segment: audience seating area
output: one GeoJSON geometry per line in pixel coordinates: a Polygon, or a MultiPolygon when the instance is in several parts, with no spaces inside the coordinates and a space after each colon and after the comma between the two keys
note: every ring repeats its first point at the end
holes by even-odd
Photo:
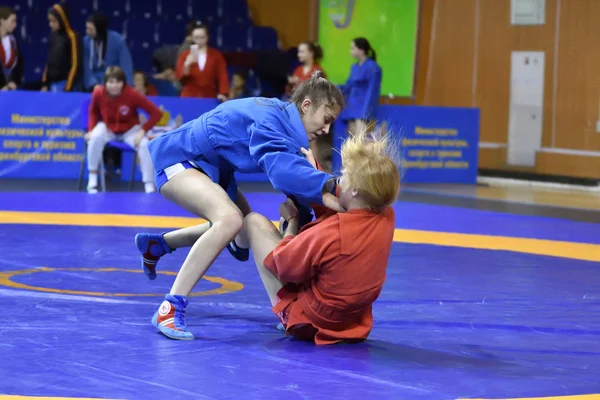
{"type": "MultiPolygon", "coordinates": [[[[85,23],[88,16],[99,10],[105,13],[109,19],[109,28],[122,33],[126,39],[134,61],[135,68],[149,73],[153,72],[152,53],[164,44],[181,44],[185,36],[185,25],[192,19],[203,21],[209,25],[211,32],[211,45],[231,56],[225,58],[236,60],[231,54],[249,54],[263,51],[273,51],[279,48],[277,33],[273,28],[255,26],[252,21],[246,0],[71,0],[67,3],[73,28],[81,37],[85,36],[85,23]]],[[[15,33],[20,43],[25,59],[25,81],[33,81],[40,80],[47,55],[47,44],[49,32],[47,13],[56,0],[6,0],[2,3],[14,8],[18,14],[19,27],[15,33]]],[[[243,59],[236,64],[249,63],[243,59]]],[[[231,71],[236,66],[234,61],[231,71]]],[[[250,64],[257,63],[251,59],[250,64]]]]}

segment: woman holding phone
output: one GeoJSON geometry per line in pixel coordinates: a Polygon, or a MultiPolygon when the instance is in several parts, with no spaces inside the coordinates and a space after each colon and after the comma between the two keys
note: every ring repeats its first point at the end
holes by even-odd
{"type": "Polygon", "coordinates": [[[227,72],[225,59],[219,51],[208,46],[209,34],[208,26],[202,23],[197,23],[192,32],[192,44],[189,50],[183,51],[178,58],[176,74],[183,86],[181,97],[217,98],[221,101],[226,101],[229,90],[229,81],[227,72]]]}

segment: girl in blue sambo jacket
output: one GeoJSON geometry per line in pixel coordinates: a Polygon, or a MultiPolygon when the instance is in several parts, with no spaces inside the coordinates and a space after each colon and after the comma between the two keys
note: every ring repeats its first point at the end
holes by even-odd
{"type": "Polygon", "coordinates": [[[306,158],[310,141],[329,133],[330,126],[340,113],[344,103],[343,95],[336,87],[318,74],[298,86],[289,103],[277,99],[249,98],[229,101],[172,131],[158,137],[148,144],[155,170],[155,183],[161,194],[190,212],[209,221],[204,224],[161,234],[139,233],[134,240],[141,254],[144,271],[151,280],[156,278],[156,265],[161,256],[183,247],[192,247],[172,287],[152,319],[152,323],[167,337],[183,340],[195,338],[184,322],[184,312],[188,302],[187,297],[214,260],[225,247],[239,260],[247,260],[249,256],[247,240],[240,234],[245,216],[251,212],[244,195],[237,188],[234,172],[253,173],[264,171],[274,187],[293,199],[303,208],[311,204],[320,204],[339,211],[344,211],[333,194],[336,178],[315,168],[306,158]]]}

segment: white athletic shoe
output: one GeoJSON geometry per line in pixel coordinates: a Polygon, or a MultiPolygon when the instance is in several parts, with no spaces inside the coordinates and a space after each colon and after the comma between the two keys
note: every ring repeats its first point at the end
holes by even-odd
{"type": "Polygon", "coordinates": [[[145,192],[148,194],[156,192],[156,188],[154,184],[155,183],[149,182],[144,184],[145,188],[145,192]]]}

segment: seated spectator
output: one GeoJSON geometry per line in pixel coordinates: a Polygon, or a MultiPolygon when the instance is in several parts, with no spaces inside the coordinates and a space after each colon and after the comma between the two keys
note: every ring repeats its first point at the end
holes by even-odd
{"type": "Polygon", "coordinates": [[[180,45],[164,45],[153,52],[152,62],[155,70],[159,72],[153,75],[153,80],[158,80],[161,87],[166,93],[160,95],[174,95],[179,96],[182,89],[182,85],[177,78],[175,70],[176,70],[177,61],[180,51],[180,45]],[[167,81],[172,86],[172,90],[167,84],[167,81]]]}
{"type": "Polygon", "coordinates": [[[133,78],[133,86],[135,90],[146,96],[157,96],[158,92],[154,86],[148,83],[146,74],[142,71],[135,71],[133,78]]]}
{"type": "MultiPolygon", "coordinates": [[[[148,84],[145,73],[141,71],[136,71],[134,74],[133,85],[134,89],[146,96],[156,96],[157,94],[156,88],[148,84]]],[[[105,164],[113,165],[115,169],[115,173],[120,174],[121,166],[122,150],[112,147],[104,148],[104,160],[105,164]]],[[[147,119],[142,120],[142,116],[140,116],[140,123],[144,124],[147,119]]],[[[151,140],[151,133],[147,133],[147,137],[151,140]]]]}
{"type": "Polygon", "coordinates": [[[126,43],[122,36],[114,30],[108,30],[108,18],[103,13],[96,13],[89,17],[86,24],[86,36],[84,39],[84,54],[83,56],[84,64],[83,68],[84,90],[89,91],[93,90],[95,86],[102,85],[106,68],[112,66],[120,66],[125,73],[128,82],[133,82],[133,64],[131,55],[126,43]]]}
{"type": "MultiPolygon", "coordinates": [[[[134,74],[134,81],[133,88],[145,96],[156,96],[157,94],[156,88],[152,85],[147,83],[147,79],[145,73],[142,71],[136,71],[134,74]]],[[[113,147],[106,147],[104,150],[104,159],[105,165],[113,165],[116,174],[120,174],[121,168],[122,151],[120,149],[113,147]]],[[[157,131],[158,127],[162,127],[161,123],[162,119],[145,135],[150,140],[157,136],[158,132],[162,132],[165,129],[157,131]]],[[[139,118],[142,125],[148,120],[145,114],[140,114],[139,118]]],[[[164,118],[164,112],[163,114],[163,120],[164,118]]]]}
{"type": "Polygon", "coordinates": [[[155,50],[152,55],[152,62],[153,66],[159,73],[169,69],[175,70],[177,61],[180,51],[180,45],[167,44],[163,45],[155,50]]]}
{"type": "Polygon", "coordinates": [[[88,142],[87,151],[89,178],[87,190],[91,194],[97,193],[98,177],[98,171],[104,147],[111,141],[116,140],[122,141],[137,150],[140,161],[142,176],[146,193],[150,193],[156,191],[153,181],[154,175],[154,170],[148,147],[148,139],[145,134],[155,126],[162,116],[160,109],[147,98],[126,84],[126,77],[124,72],[120,67],[114,66],[107,69],[104,79],[104,86],[100,86],[94,89],[89,111],[89,132],[84,136],[88,142]],[[140,127],[139,113],[141,109],[149,115],[149,119],[140,127]]]}
{"type": "Polygon", "coordinates": [[[0,48],[0,90],[16,90],[21,83],[23,74],[23,69],[24,65],[22,55],[19,49],[15,38],[13,35],[17,25],[17,18],[14,10],[7,7],[0,7],[0,39],[1,43],[0,48]]]}
{"type": "Polygon", "coordinates": [[[225,60],[223,56],[219,51],[208,46],[209,34],[208,26],[201,23],[196,25],[192,33],[192,38],[194,42],[189,50],[184,51],[180,54],[177,65],[177,76],[183,85],[183,89],[180,97],[217,98],[221,101],[226,101],[229,93],[229,82],[225,60]]]}
{"type": "Polygon", "coordinates": [[[250,92],[247,87],[247,73],[242,70],[235,72],[232,77],[231,86],[229,94],[229,99],[235,99],[242,98],[251,97],[250,92]]]}
{"type": "Polygon", "coordinates": [[[54,4],[48,13],[48,19],[51,32],[49,39],[49,48],[47,61],[42,80],[42,91],[64,92],[77,91],[81,85],[82,59],[82,43],[80,37],[73,30],[70,23],[67,10],[63,2],[62,4],[54,4]]]}

